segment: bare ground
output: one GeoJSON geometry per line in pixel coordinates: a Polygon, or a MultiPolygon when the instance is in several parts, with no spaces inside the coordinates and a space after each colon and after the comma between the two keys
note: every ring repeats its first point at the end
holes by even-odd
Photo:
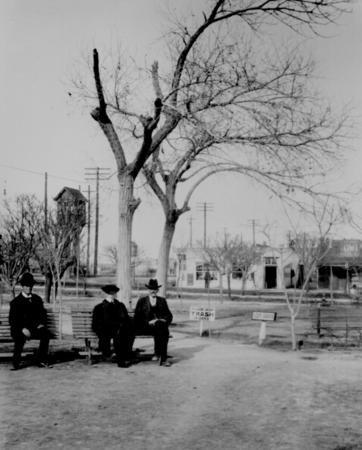
{"type": "Polygon", "coordinates": [[[0,365],[1,437],[1,448],[8,449],[185,449],[362,449],[361,415],[362,411],[361,353],[343,351],[285,352],[232,342],[222,342],[212,339],[175,333],[170,348],[174,362],[171,368],[160,367],[152,362],[141,362],[126,369],[120,369],[108,362],[88,366],[83,359],[55,364],[52,369],[27,368],[17,372],[10,372],[8,363],[0,365]]]}
{"type": "MultiPolygon", "coordinates": [[[[172,367],[164,368],[151,361],[142,361],[126,369],[120,369],[112,363],[99,363],[89,366],[84,359],[58,361],[50,370],[31,367],[11,373],[9,361],[0,363],[0,449],[113,449],[150,450],[163,449],[184,450],[188,449],[313,450],[362,449],[362,385],[361,381],[362,355],[360,348],[321,349],[306,341],[301,351],[292,352],[287,341],[288,323],[284,305],[267,305],[268,310],[278,309],[280,319],[277,323],[268,325],[268,338],[263,348],[256,345],[259,324],[250,321],[250,310],[266,308],[263,304],[242,306],[231,304],[217,305],[217,321],[213,323],[211,337],[199,337],[197,323],[188,321],[186,312],[189,306],[171,303],[177,325],[172,330],[173,336],[169,348],[173,363],[172,367]]],[[[146,353],[152,353],[152,343],[147,340],[135,344],[146,349],[146,353]]],[[[303,319],[298,326],[302,334],[308,325],[303,319]]]]}

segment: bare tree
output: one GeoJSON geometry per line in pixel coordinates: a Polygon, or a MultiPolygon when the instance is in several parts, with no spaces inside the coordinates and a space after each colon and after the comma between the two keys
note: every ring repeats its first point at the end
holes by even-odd
{"type": "Polygon", "coordinates": [[[235,248],[233,259],[233,264],[236,269],[240,271],[241,277],[241,294],[243,295],[245,291],[246,282],[249,277],[253,275],[253,270],[256,264],[260,261],[262,253],[260,247],[253,244],[244,241],[240,238],[236,237],[235,248]]]}
{"type": "Polygon", "coordinates": [[[112,265],[112,266],[117,267],[118,258],[117,257],[117,246],[115,245],[109,245],[105,247],[105,255],[109,261],[112,265]]]}
{"type": "MultiPolygon", "coordinates": [[[[289,148],[291,137],[302,134],[301,146],[316,141],[318,128],[327,129],[328,114],[320,113],[319,121],[307,121],[307,112],[278,101],[285,97],[284,84],[278,65],[270,65],[271,79],[261,77],[252,65],[239,66],[240,60],[235,57],[235,51],[241,49],[228,37],[230,28],[256,30],[266,23],[282,23],[299,32],[304,28],[315,30],[334,21],[349,4],[349,0],[265,0],[254,1],[214,0],[205,3],[205,10],[198,15],[196,22],[179,21],[174,23],[166,39],[170,52],[170,70],[161,74],[156,61],[149,72],[154,90],[153,114],[138,113],[135,101],[133,107],[129,102],[130,84],[124,81],[124,67],[120,61],[110,70],[108,83],[102,82],[98,51],[93,51],[93,73],[96,89],[98,105],[91,113],[104,133],[113,152],[117,166],[120,196],[119,201],[119,231],[118,242],[119,256],[117,276],[125,303],[131,299],[131,236],[133,215],[140,202],[134,195],[134,183],[150,156],[161,151],[161,146],[171,134],[185,123],[201,129],[214,138],[221,145],[226,137],[242,144],[247,137],[256,146],[263,141],[266,146],[272,136],[279,140],[281,148],[289,148]],[[258,126],[260,132],[250,136],[243,126],[243,135],[234,132],[255,114],[253,124],[258,126]],[[138,144],[138,149],[127,161],[125,136],[128,131],[138,144]],[[269,96],[259,96],[259,111],[245,92],[263,91],[266,86],[269,96]],[[294,126],[290,127],[284,117],[287,113],[291,118],[294,126]],[[300,128],[295,128],[303,115],[305,116],[300,128]],[[212,126],[219,123],[214,135],[212,126]],[[236,116],[233,108],[243,113],[236,116]],[[274,127],[285,122],[285,126],[274,127]],[[227,108],[231,104],[235,107],[227,108]]],[[[165,250],[161,249],[161,253],[167,255],[179,212],[175,206],[172,194],[175,184],[171,182],[167,192],[162,194],[163,204],[171,202],[166,214],[168,229],[165,228],[165,250]]],[[[288,83],[289,96],[301,99],[298,85],[288,83]]],[[[181,174],[177,170],[177,177],[181,177],[191,157],[181,157],[181,174]]],[[[272,144],[269,149],[269,159],[279,158],[272,144]]],[[[78,86],[88,98],[92,96],[81,81],[78,86]]],[[[319,142],[322,147],[324,139],[321,135],[319,142]]],[[[293,141],[294,148],[298,145],[298,139],[293,141]]],[[[167,276],[167,266],[162,279],[167,276]]],[[[145,104],[147,95],[146,91],[143,98],[145,104]]],[[[163,172],[166,177],[173,175],[163,172]]],[[[297,74],[303,70],[299,67],[297,74]]],[[[161,258],[167,264],[168,260],[161,258]]]]}
{"type": "MultiPolygon", "coordinates": [[[[295,325],[296,319],[300,311],[301,305],[307,291],[312,276],[316,271],[317,266],[328,252],[330,248],[330,242],[329,235],[333,227],[345,219],[346,213],[345,208],[331,204],[331,201],[326,201],[322,208],[315,206],[311,212],[316,230],[314,235],[308,234],[304,232],[295,231],[294,236],[292,236],[293,247],[294,251],[298,257],[298,262],[294,269],[296,275],[294,279],[294,290],[291,296],[285,290],[285,296],[290,315],[291,323],[291,329],[292,349],[296,351],[297,347],[295,325]],[[302,280],[301,288],[297,291],[296,285],[298,279],[302,280]]],[[[294,230],[299,229],[294,226],[294,230]]]]}
{"type": "Polygon", "coordinates": [[[260,260],[261,254],[260,248],[252,244],[246,242],[239,236],[232,236],[225,232],[223,238],[216,238],[203,250],[205,262],[212,267],[216,268],[219,273],[220,281],[220,295],[222,298],[223,288],[222,277],[226,274],[227,281],[228,297],[231,298],[231,276],[239,276],[241,279],[241,293],[244,294],[246,281],[251,274],[256,263],[260,260]]]}
{"type": "Polygon", "coordinates": [[[56,211],[50,211],[48,218],[47,227],[42,227],[40,231],[40,243],[37,248],[36,257],[44,272],[50,271],[51,277],[51,284],[55,282],[55,288],[53,292],[53,302],[55,302],[59,293],[59,301],[61,304],[62,297],[61,281],[65,273],[68,268],[75,265],[77,261],[77,240],[80,239],[80,234],[82,227],[76,221],[72,221],[64,223],[59,222],[59,218],[56,211]]]}
{"type": "Polygon", "coordinates": [[[15,297],[15,287],[21,276],[29,267],[31,259],[35,257],[35,252],[40,240],[40,235],[39,231],[42,226],[43,208],[41,204],[34,195],[28,195],[24,194],[17,197],[14,203],[10,202],[5,202],[5,214],[2,218],[1,223],[1,227],[2,243],[1,247],[2,253],[0,272],[1,279],[9,286],[15,297]]]}

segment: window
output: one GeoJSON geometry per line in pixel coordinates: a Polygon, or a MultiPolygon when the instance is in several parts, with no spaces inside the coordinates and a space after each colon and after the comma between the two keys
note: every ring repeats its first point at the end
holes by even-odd
{"type": "Polygon", "coordinates": [[[277,265],[276,257],[265,257],[264,259],[265,261],[265,265],[277,265]]]}
{"type": "Polygon", "coordinates": [[[179,270],[182,271],[186,271],[186,254],[178,254],[179,270]]]}
{"type": "Polygon", "coordinates": [[[234,265],[233,264],[232,273],[232,279],[241,279],[242,277],[242,271],[241,267],[234,265]]]}
{"type": "Polygon", "coordinates": [[[205,278],[205,274],[208,270],[210,274],[210,280],[215,280],[216,278],[216,276],[215,269],[211,267],[210,266],[208,263],[197,263],[196,266],[196,280],[204,280],[205,278]]]}

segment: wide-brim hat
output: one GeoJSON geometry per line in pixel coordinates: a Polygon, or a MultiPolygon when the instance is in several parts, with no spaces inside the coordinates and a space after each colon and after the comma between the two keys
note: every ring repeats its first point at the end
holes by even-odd
{"type": "Polygon", "coordinates": [[[150,279],[148,283],[148,284],[145,285],[148,289],[152,290],[156,290],[160,288],[163,285],[158,285],[158,283],[157,279],[150,279]]]}
{"type": "Polygon", "coordinates": [[[20,285],[23,286],[31,287],[34,286],[35,282],[34,278],[32,274],[28,272],[25,272],[21,277],[19,281],[20,285]]]}
{"type": "Polygon", "coordinates": [[[117,293],[120,289],[114,284],[108,284],[101,287],[101,289],[107,294],[112,294],[117,293]]]}

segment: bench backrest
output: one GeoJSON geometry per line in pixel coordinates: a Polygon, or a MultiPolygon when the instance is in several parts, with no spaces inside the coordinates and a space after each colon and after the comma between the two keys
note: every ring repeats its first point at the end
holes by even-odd
{"type": "MultiPolygon", "coordinates": [[[[92,320],[93,308],[84,308],[71,307],[71,316],[73,336],[76,339],[96,339],[97,336],[92,329],[92,320]]],[[[133,317],[134,312],[129,312],[129,316],[133,317]]]]}
{"type": "MultiPolygon", "coordinates": [[[[51,334],[51,338],[58,338],[59,334],[59,311],[49,310],[51,309],[47,309],[47,327],[51,334]]],[[[0,313],[0,341],[4,342],[8,342],[12,340],[10,332],[10,326],[8,320],[9,310],[2,310],[0,313]]]]}
{"type": "Polygon", "coordinates": [[[73,337],[76,339],[94,339],[98,338],[92,329],[92,309],[83,309],[71,308],[71,314],[73,337]]]}

